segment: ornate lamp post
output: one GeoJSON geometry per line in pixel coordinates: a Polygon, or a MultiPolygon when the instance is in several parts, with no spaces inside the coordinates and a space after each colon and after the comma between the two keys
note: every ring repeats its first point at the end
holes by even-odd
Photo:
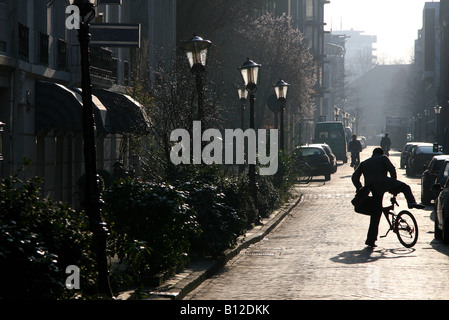
{"type": "MultiPolygon", "coordinates": [[[[246,88],[239,88],[238,91],[239,100],[241,101],[241,128],[244,132],[245,128],[245,121],[244,119],[245,107],[248,95],[248,90],[247,92],[246,88]]],[[[245,164],[243,164],[239,166],[239,174],[243,173],[245,164]]],[[[246,148],[243,149],[246,150],[246,148]]]]}
{"type": "Polygon", "coordinates": [[[284,138],[284,111],[287,95],[288,88],[290,85],[283,80],[280,80],[273,86],[280,106],[280,150],[284,150],[285,139],[284,138]]]}
{"type": "MultiPolygon", "coordinates": [[[[3,162],[3,135],[4,131],[5,123],[4,123],[0,121],[0,169],[2,169],[1,162],[2,160],[3,162]]],[[[2,177],[3,170],[0,170],[0,177],[2,177]]]]}
{"type": "Polygon", "coordinates": [[[338,121],[338,117],[340,113],[340,108],[336,107],[334,107],[334,111],[335,121],[338,121]]]}
{"type": "Polygon", "coordinates": [[[421,132],[422,124],[422,114],[418,114],[417,116],[419,129],[419,140],[422,140],[422,130],[421,132]]]}
{"type": "MultiPolygon", "coordinates": [[[[248,58],[241,67],[237,68],[240,70],[245,87],[249,94],[250,102],[250,129],[255,129],[255,118],[254,109],[255,97],[255,93],[257,89],[259,69],[261,65],[256,63],[248,58]]],[[[255,164],[249,164],[249,176],[250,190],[255,206],[255,207],[258,212],[257,189],[255,171],[255,164]]],[[[257,212],[257,219],[256,223],[260,223],[260,218],[257,212]]]]}
{"type": "Polygon", "coordinates": [[[436,117],[436,140],[439,144],[439,119],[441,111],[441,106],[438,105],[434,107],[434,109],[436,117]]]}
{"type": "Polygon", "coordinates": [[[203,83],[202,81],[203,77],[206,73],[206,62],[208,50],[212,45],[211,41],[204,39],[194,34],[192,38],[188,41],[184,42],[181,46],[181,48],[186,54],[191,70],[195,77],[196,83],[196,88],[198,96],[198,114],[197,119],[202,121],[204,117],[203,104],[203,83]]]}
{"type": "Polygon", "coordinates": [[[96,167],[96,151],[94,127],[94,121],[92,101],[92,91],[90,74],[89,49],[89,43],[91,38],[90,31],[90,22],[95,18],[95,10],[96,0],[70,0],[71,4],[79,8],[81,17],[80,26],[78,33],[80,45],[81,57],[81,73],[83,109],[82,113],[83,125],[84,150],[85,166],[85,201],[84,205],[89,219],[91,230],[93,234],[93,249],[95,253],[98,272],[98,292],[112,296],[109,280],[106,251],[106,240],[110,232],[102,218],[101,213],[103,202],[99,189],[99,178],[96,167]]]}
{"type": "Polygon", "coordinates": [[[424,110],[425,124],[425,134],[424,139],[426,143],[428,139],[428,120],[429,112],[428,110],[424,110]]]}
{"type": "Polygon", "coordinates": [[[241,101],[241,129],[244,130],[244,117],[245,105],[247,100],[248,94],[248,90],[247,92],[246,88],[239,88],[238,91],[239,100],[241,101]]]}

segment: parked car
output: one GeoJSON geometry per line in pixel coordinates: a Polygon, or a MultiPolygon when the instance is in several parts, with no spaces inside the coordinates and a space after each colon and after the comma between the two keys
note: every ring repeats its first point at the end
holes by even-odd
{"type": "Polygon", "coordinates": [[[324,143],[322,144],[310,144],[307,146],[319,146],[323,148],[329,158],[330,161],[332,166],[332,173],[335,173],[337,170],[337,159],[335,155],[332,151],[330,146],[328,144],[324,144],[324,143]]]}
{"type": "MultiPolygon", "coordinates": [[[[421,174],[424,170],[424,166],[426,166],[429,161],[436,155],[442,154],[442,151],[434,151],[434,147],[432,143],[427,143],[425,144],[413,145],[411,151],[407,164],[406,169],[406,174],[409,176],[414,176],[417,174],[421,174]]],[[[438,150],[442,150],[439,147],[438,150]]]]}
{"type": "Polygon", "coordinates": [[[413,145],[423,144],[423,142],[409,142],[405,144],[403,148],[399,150],[401,152],[400,167],[402,169],[406,167],[408,159],[410,155],[411,150],[413,145]]]}
{"type": "Polygon", "coordinates": [[[363,149],[367,147],[367,143],[366,138],[365,136],[357,136],[357,140],[359,140],[361,142],[362,148],[363,149]]]}
{"type": "MultiPolygon", "coordinates": [[[[434,235],[435,239],[439,240],[443,240],[444,244],[449,244],[449,179],[446,180],[443,186],[439,183],[434,184],[432,188],[438,195],[435,201],[435,210],[434,231],[434,235]]],[[[449,161],[445,161],[445,165],[447,168],[448,173],[449,171],[449,161]]]]}
{"type": "Polygon", "coordinates": [[[299,147],[295,150],[295,154],[298,158],[299,161],[303,161],[308,163],[311,167],[313,176],[317,176],[324,175],[326,181],[331,179],[332,168],[332,164],[324,149],[318,145],[305,145],[299,147]]]}
{"type": "Polygon", "coordinates": [[[432,158],[427,167],[424,171],[421,178],[421,202],[426,205],[430,204],[432,200],[435,200],[436,196],[434,192],[432,192],[432,187],[436,182],[437,177],[440,171],[442,171],[444,163],[445,165],[445,160],[449,160],[449,155],[437,155],[432,158]]]}

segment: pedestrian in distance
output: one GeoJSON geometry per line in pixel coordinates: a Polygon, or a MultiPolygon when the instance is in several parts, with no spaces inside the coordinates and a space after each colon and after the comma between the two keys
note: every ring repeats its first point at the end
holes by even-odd
{"type": "Polygon", "coordinates": [[[355,167],[355,169],[360,162],[360,152],[362,152],[362,146],[360,141],[358,140],[357,139],[357,135],[355,134],[352,135],[352,140],[349,142],[348,147],[348,151],[351,152],[351,167],[355,167]]]}
{"type": "Polygon", "coordinates": [[[383,136],[380,143],[380,147],[383,149],[386,156],[389,156],[389,152],[391,147],[391,140],[389,136],[389,133],[385,133],[384,138],[383,136]]]}
{"type": "Polygon", "coordinates": [[[397,180],[396,169],[387,156],[385,156],[382,148],[377,147],[373,150],[372,157],[360,163],[359,167],[355,171],[352,176],[352,181],[358,192],[362,187],[360,179],[363,174],[365,186],[369,188],[373,197],[374,207],[370,219],[370,223],[365,244],[371,247],[376,247],[375,243],[377,240],[379,223],[382,213],[382,206],[383,196],[386,191],[396,195],[403,192],[409,208],[423,209],[425,206],[421,204],[417,204],[414,196],[409,185],[401,181],[397,180]]]}

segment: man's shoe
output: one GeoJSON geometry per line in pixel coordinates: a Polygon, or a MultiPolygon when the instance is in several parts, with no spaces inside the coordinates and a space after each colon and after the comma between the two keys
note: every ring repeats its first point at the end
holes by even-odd
{"type": "Polygon", "coordinates": [[[409,203],[408,206],[409,209],[415,208],[416,209],[424,209],[425,207],[425,205],[416,203],[409,203]]]}
{"type": "Polygon", "coordinates": [[[370,247],[373,248],[377,247],[377,246],[374,242],[370,242],[366,241],[365,244],[370,247]]]}

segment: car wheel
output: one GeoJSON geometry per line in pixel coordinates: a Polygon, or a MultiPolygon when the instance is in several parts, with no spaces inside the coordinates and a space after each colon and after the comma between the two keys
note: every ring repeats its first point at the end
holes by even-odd
{"type": "Polygon", "coordinates": [[[435,214],[434,229],[434,238],[437,240],[441,240],[443,236],[442,234],[442,230],[438,228],[438,218],[437,214],[435,214]]]}
{"type": "Polygon", "coordinates": [[[429,195],[422,191],[421,196],[421,202],[426,205],[426,206],[431,204],[431,199],[430,195],[429,195]]]}
{"type": "Polygon", "coordinates": [[[325,176],[325,180],[328,181],[332,180],[331,179],[331,174],[326,174],[325,176]]]}
{"type": "Polygon", "coordinates": [[[449,220],[448,218],[443,216],[443,225],[442,236],[442,240],[444,244],[449,244],[449,220]]]}

